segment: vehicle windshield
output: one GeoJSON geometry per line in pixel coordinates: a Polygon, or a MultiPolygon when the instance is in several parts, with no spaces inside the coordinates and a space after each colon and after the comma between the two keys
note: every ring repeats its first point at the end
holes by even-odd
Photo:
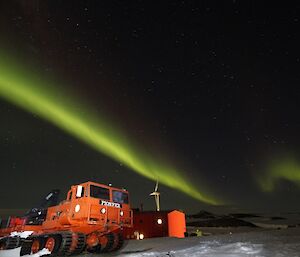
{"type": "Polygon", "coordinates": [[[113,198],[113,202],[114,202],[122,204],[128,204],[129,201],[128,194],[127,192],[121,191],[113,190],[112,194],[113,198]]]}
{"type": "Polygon", "coordinates": [[[90,188],[90,196],[96,198],[107,200],[111,199],[110,198],[109,193],[109,189],[93,185],[91,185],[90,188]]]}

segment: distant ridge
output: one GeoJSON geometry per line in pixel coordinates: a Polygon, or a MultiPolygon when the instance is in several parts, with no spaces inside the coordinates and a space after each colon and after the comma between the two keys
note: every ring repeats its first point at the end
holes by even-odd
{"type": "Polygon", "coordinates": [[[187,225],[189,226],[206,227],[257,227],[256,225],[248,221],[246,221],[239,218],[259,217],[259,216],[252,214],[247,214],[241,213],[225,215],[218,215],[208,212],[204,210],[202,210],[197,213],[192,215],[187,215],[187,225]]]}

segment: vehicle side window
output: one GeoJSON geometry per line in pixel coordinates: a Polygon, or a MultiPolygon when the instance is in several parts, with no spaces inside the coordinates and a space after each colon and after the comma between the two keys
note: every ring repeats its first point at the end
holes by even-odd
{"type": "Polygon", "coordinates": [[[110,199],[109,190],[110,189],[105,188],[92,185],[90,187],[90,196],[92,197],[101,199],[108,200],[110,199]]]}
{"type": "Polygon", "coordinates": [[[125,192],[114,190],[113,191],[113,202],[114,202],[118,203],[123,204],[123,203],[128,204],[128,194],[125,192]]]}

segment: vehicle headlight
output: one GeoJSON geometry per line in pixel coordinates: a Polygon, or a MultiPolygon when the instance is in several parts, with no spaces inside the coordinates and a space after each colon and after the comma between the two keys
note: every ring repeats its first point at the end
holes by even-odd
{"type": "Polygon", "coordinates": [[[158,218],[160,219],[157,219],[157,222],[160,226],[163,222],[162,219],[158,218]]]}
{"type": "Polygon", "coordinates": [[[125,213],[121,210],[120,212],[120,216],[123,216],[124,214],[125,213]]]}
{"type": "Polygon", "coordinates": [[[144,234],[139,234],[139,239],[142,240],[144,239],[144,234]]]}
{"type": "Polygon", "coordinates": [[[75,211],[76,213],[80,211],[80,205],[78,203],[75,207],[75,211]]]}
{"type": "Polygon", "coordinates": [[[101,211],[102,214],[105,214],[106,213],[106,209],[104,208],[102,208],[101,211]]]}

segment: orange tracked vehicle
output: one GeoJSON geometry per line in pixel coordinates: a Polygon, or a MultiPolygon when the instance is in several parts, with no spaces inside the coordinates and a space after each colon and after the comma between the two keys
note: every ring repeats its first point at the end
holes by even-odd
{"type": "Polygon", "coordinates": [[[59,190],[54,190],[48,194],[43,204],[37,208],[32,209],[22,217],[10,217],[6,224],[2,224],[0,231],[0,250],[11,249],[21,246],[21,255],[35,253],[41,249],[46,248],[50,251],[52,256],[59,255],[75,255],[80,253],[85,250],[96,253],[114,251],[120,249],[123,243],[122,231],[123,227],[132,227],[132,223],[133,217],[129,202],[129,194],[126,190],[92,182],[88,182],[72,186],[67,194],[67,198],[63,201],[57,204],[59,190]],[[23,232],[25,231],[34,231],[29,237],[23,239],[19,236],[11,236],[13,232],[23,232]]]}

